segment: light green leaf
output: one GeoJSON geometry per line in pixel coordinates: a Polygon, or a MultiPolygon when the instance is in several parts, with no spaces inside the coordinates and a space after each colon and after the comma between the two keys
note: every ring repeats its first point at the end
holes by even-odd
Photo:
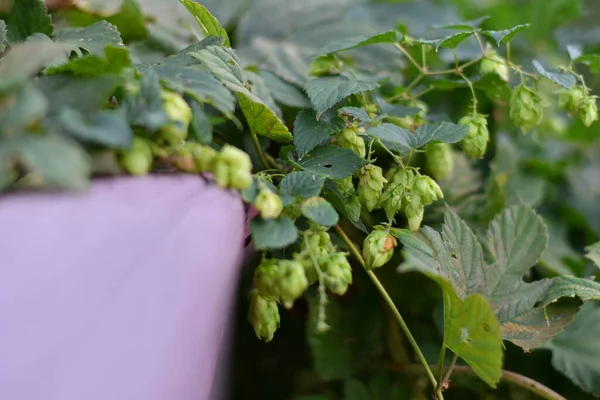
{"type": "Polygon", "coordinates": [[[209,12],[207,8],[191,0],[179,0],[192,15],[203,32],[205,36],[218,36],[224,38],[225,42],[224,43],[226,47],[231,47],[230,41],[226,30],[221,25],[217,19],[209,12]]]}
{"type": "Polygon", "coordinates": [[[314,173],[303,171],[294,171],[283,178],[279,185],[279,193],[283,196],[298,197],[307,198],[319,195],[323,187],[325,179],[323,176],[314,173]]]}
{"type": "Polygon", "coordinates": [[[492,387],[495,388],[502,375],[503,345],[498,321],[488,300],[483,295],[476,293],[471,294],[463,300],[459,299],[454,293],[446,291],[444,298],[444,333],[445,345],[456,354],[466,361],[477,375],[492,387]]]}
{"type": "Polygon", "coordinates": [[[0,20],[0,54],[3,53],[8,45],[7,29],[6,24],[3,20],[0,20]]]}
{"type": "Polygon", "coordinates": [[[531,24],[522,24],[506,30],[485,30],[481,32],[483,34],[491,38],[496,41],[497,46],[499,46],[503,43],[507,43],[516,35],[522,31],[529,28],[531,24]]]}
{"type": "Polygon", "coordinates": [[[250,226],[253,244],[256,250],[281,249],[291,244],[297,240],[298,236],[298,232],[294,223],[290,218],[284,217],[277,219],[262,220],[259,216],[250,221],[250,226]]]}
{"type": "Polygon", "coordinates": [[[576,384],[584,390],[592,393],[596,396],[600,396],[600,354],[600,310],[595,303],[588,303],[583,305],[580,311],[576,316],[574,322],[568,326],[552,340],[544,344],[543,348],[552,350],[552,363],[553,367],[567,376],[576,384]]]}
{"type": "Polygon", "coordinates": [[[100,21],[89,26],[82,28],[64,28],[59,30],[55,33],[54,38],[57,42],[62,43],[70,44],[72,48],[84,49],[90,53],[99,57],[104,57],[104,50],[107,45],[123,46],[123,43],[120,34],[115,26],[105,21],[100,21]]]}
{"type": "Polygon", "coordinates": [[[347,37],[331,43],[320,49],[315,55],[322,55],[335,53],[374,44],[389,44],[398,42],[402,38],[402,34],[396,31],[388,31],[386,32],[380,33],[370,36],[347,37]]]}
{"type": "Polygon", "coordinates": [[[575,76],[562,72],[558,70],[549,70],[545,69],[541,63],[536,60],[532,60],[532,64],[538,73],[555,83],[567,89],[572,89],[577,82],[575,76]]]}
{"type": "Polygon", "coordinates": [[[294,145],[298,158],[301,159],[309,152],[324,141],[324,140],[345,127],[345,121],[337,116],[331,118],[325,117],[318,119],[314,110],[302,110],[296,117],[294,124],[294,145]]]}
{"type": "Polygon", "coordinates": [[[89,157],[85,150],[72,141],[64,137],[55,136],[25,137],[3,140],[0,144],[0,165],[5,166],[13,165],[16,160],[22,169],[27,173],[27,177],[20,181],[20,185],[37,188],[80,189],[87,187],[91,170],[89,157]]]}
{"type": "Polygon", "coordinates": [[[424,39],[419,39],[415,41],[421,44],[434,46],[436,53],[440,47],[443,47],[451,49],[455,49],[461,42],[474,34],[476,32],[471,30],[472,31],[466,31],[458,32],[448,36],[438,39],[432,39],[428,40],[424,39]]]}
{"type": "Polygon", "coordinates": [[[39,73],[45,67],[50,66],[65,60],[72,46],[46,41],[48,42],[34,42],[20,43],[12,46],[4,55],[0,60],[0,76],[2,76],[2,80],[0,84],[0,91],[10,88],[11,86],[20,84],[39,73]]]}
{"type": "Polygon", "coordinates": [[[347,149],[329,145],[324,145],[316,148],[305,156],[301,161],[295,160],[299,167],[306,171],[322,175],[334,179],[340,179],[351,175],[367,162],[357,155],[354,151],[347,149]]]}
{"type": "Polygon", "coordinates": [[[215,46],[210,46],[191,55],[200,61],[199,62],[230,90],[236,93],[237,99],[250,127],[256,134],[264,136],[275,141],[285,143],[291,141],[293,138],[287,127],[267,105],[260,99],[248,90],[249,85],[245,81],[243,77],[243,73],[236,56],[232,50],[227,48],[215,46]]]}
{"type": "Polygon", "coordinates": [[[10,12],[6,18],[8,40],[14,44],[25,41],[26,38],[36,33],[41,33],[50,36],[53,32],[52,21],[44,0],[16,0],[10,12]]]}
{"type": "Polygon", "coordinates": [[[96,144],[111,148],[124,148],[130,145],[134,133],[127,122],[126,115],[123,110],[104,110],[87,117],[78,111],[68,108],[63,108],[56,118],[57,128],[62,130],[60,132],[66,134],[84,142],[96,144]]]}
{"type": "Polygon", "coordinates": [[[278,105],[275,101],[273,95],[270,90],[261,76],[254,72],[248,70],[244,70],[243,75],[244,81],[250,86],[249,90],[257,97],[268,107],[273,111],[278,118],[282,119],[282,112],[278,105]]]}
{"type": "Polygon", "coordinates": [[[304,88],[311,101],[317,113],[317,119],[326,111],[332,107],[339,101],[353,94],[374,90],[380,86],[375,78],[371,77],[362,77],[358,78],[345,72],[337,76],[330,76],[311,79],[305,83],[304,88]]]}
{"type": "Polygon", "coordinates": [[[158,66],[152,70],[169,86],[174,89],[185,93],[192,97],[198,102],[211,105],[228,117],[232,116],[235,109],[235,100],[230,91],[217,79],[207,72],[193,68],[162,66],[158,66]]]}
{"type": "Polygon", "coordinates": [[[120,46],[107,45],[104,50],[104,56],[100,57],[92,54],[85,55],[81,57],[73,59],[65,64],[57,67],[51,67],[45,71],[46,74],[63,73],[71,73],[77,76],[95,76],[109,74],[118,74],[125,68],[131,67],[132,63],[130,56],[129,51],[126,47],[120,46]]]}
{"type": "Polygon", "coordinates": [[[339,217],[334,207],[325,199],[318,197],[311,197],[303,202],[301,210],[303,216],[322,226],[329,227],[337,224],[339,220],[339,217]]]}
{"type": "Polygon", "coordinates": [[[347,379],[344,383],[344,400],[371,400],[371,396],[367,387],[363,383],[356,379],[347,379]]]}
{"type": "Polygon", "coordinates": [[[576,307],[550,304],[561,297],[570,296],[593,297],[596,285],[577,278],[548,279],[527,283],[521,278],[540,257],[547,244],[547,230],[541,218],[527,206],[517,205],[504,210],[490,224],[487,241],[490,262],[484,262],[482,249],[471,230],[454,212],[448,210],[445,215],[441,234],[426,226],[413,236],[421,241],[421,245],[417,246],[411,241],[400,238],[405,247],[406,262],[399,267],[401,271],[416,270],[424,273],[439,283],[445,290],[452,291],[461,299],[473,293],[483,294],[491,302],[494,312],[500,323],[503,338],[511,341],[527,350],[538,346],[562,330],[574,314],[576,307]]]}
{"type": "Polygon", "coordinates": [[[587,252],[586,257],[591,260],[600,268],[600,242],[598,242],[586,247],[585,249],[587,252]]]}

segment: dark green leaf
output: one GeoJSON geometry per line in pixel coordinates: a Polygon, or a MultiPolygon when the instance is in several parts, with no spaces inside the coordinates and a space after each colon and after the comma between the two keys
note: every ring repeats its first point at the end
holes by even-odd
{"type": "Polygon", "coordinates": [[[344,400],[371,400],[371,397],[367,387],[361,382],[355,379],[349,379],[344,382],[344,400]]]}
{"type": "Polygon", "coordinates": [[[380,86],[376,78],[370,77],[363,77],[357,78],[352,75],[343,72],[341,75],[316,78],[310,80],[304,85],[305,90],[317,112],[317,119],[326,111],[332,107],[339,101],[353,94],[374,90],[380,86]]]}
{"type": "Polygon", "coordinates": [[[153,69],[164,82],[169,86],[178,91],[181,91],[194,98],[198,102],[212,105],[230,119],[235,109],[235,99],[227,88],[217,79],[207,72],[193,68],[160,66],[153,69]]]}
{"type": "Polygon", "coordinates": [[[6,21],[8,37],[9,41],[14,44],[25,41],[26,38],[36,33],[41,33],[50,36],[53,32],[52,21],[44,0],[17,0],[7,17],[6,21]]]}
{"type": "Polygon", "coordinates": [[[0,136],[18,136],[26,127],[33,126],[44,117],[48,107],[48,99],[34,86],[29,84],[22,86],[18,92],[9,94],[2,99],[4,105],[0,105],[0,136]]]}
{"type": "Polygon", "coordinates": [[[298,88],[284,81],[271,72],[267,71],[260,71],[259,75],[263,78],[266,84],[275,100],[282,104],[292,107],[305,108],[309,108],[311,105],[309,100],[305,93],[301,92],[298,88]]]}
{"type": "Polygon", "coordinates": [[[416,141],[413,148],[420,148],[431,142],[456,143],[466,136],[468,129],[466,126],[445,122],[420,125],[417,129],[414,134],[416,141]]]}
{"type": "Polygon", "coordinates": [[[547,78],[553,82],[567,89],[572,89],[577,82],[575,76],[556,70],[549,70],[545,69],[541,63],[536,60],[533,60],[532,63],[537,72],[543,76],[547,78]]]}
{"type": "Polygon", "coordinates": [[[392,145],[397,151],[406,152],[414,148],[416,141],[415,137],[411,132],[392,123],[383,123],[381,124],[366,130],[366,134],[373,137],[381,139],[382,141],[392,145]]]}
{"type": "Polygon", "coordinates": [[[198,64],[198,60],[191,55],[192,54],[210,46],[219,46],[223,44],[225,40],[221,37],[215,36],[209,36],[185,48],[177,53],[166,58],[160,64],[161,66],[176,67],[188,67],[198,64]]]}
{"type": "Polygon", "coordinates": [[[302,159],[308,153],[330,136],[344,128],[345,124],[344,120],[335,116],[331,118],[324,117],[318,120],[314,110],[302,110],[296,117],[294,124],[294,146],[297,153],[297,158],[302,159]]]}
{"type": "Polygon", "coordinates": [[[600,397],[600,365],[597,361],[600,357],[600,347],[597,342],[600,335],[600,309],[594,303],[588,303],[583,305],[580,311],[576,316],[574,322],[568,326],[552,340],[542,346],[552,351],[552,366],[567,376],[576,384],[583,389],[600,397]]]}
{"type": "Polygon", "coordinates": [[[248,86],[243,77],[243,73],[238,61],[237,57],[231,49],[215,46],[211,46],[192,54],[192,55],[219,80],[232,91],[236,93],[237,99],[249,125],[251,130],[258,134],[278,142],[288,142],[293,139],[291,134],[286,126],[268,106],[260,99],[248,90],[248,86]]]}
{"type": "Polygon", "coordinates": [[[195,138],[201,143],[206,144],[210,144],[213,139],[213,127],[210,120],[209,116],[205,112],[202,105],[196,102],[192,102],[191,105],[192,113],[193,117],[190,126],[191,131],[195,138]]]}
{"type": "Polygon", "coordinates": [[[63,137],[53,136],[46,136],[42,137],[25,137],[3,140],[0,144],[0,165],[4,166],[11,165],[16,161],[22,170],[28,174],[26,179],[21,182],[24,186],[64,189],[81,189],[87,187],[90,174],[90,166],[88,154],[74,142],[63,137]]]}
{"type": "Polygon", "coordinates": [[[338,115],[345,117],[349,116],[356,120],[365,122],[369,122],[372,120],[364,109],[356,107],[345,107],[338,109],[338,115]]]}
{"type": "Polygon", "coordinates": [[[140,83],[140,89],[137,95],[130,94],[126,96],[124,103],[124,107],[129,122],[132,126],[145,128],[148,132],[152,133],[156,131],[168,121],[168,117],[163,108],[163,101],[161,96],[162,88],[158,76],[152,69],[143,74],[140,83]]]}
{"type": "Polygon", "coordinates": [[[380,98],[376,99],[380,107],[383,114],[387,116],[398,117],[402,118],[408,116],[413,116],[422,111],[420,107],[407,107],[389,104],[380,98]]]}
{"type": "Polygon", "coordinates": [[[21,83],[34,76],[44,68],[66,60],[68,54],[71,48],[69,45],[55,43],[48,40],[48,42],[34,42],[20,43],[12,46],[0,60],[0,75],[3,79],[0,83],[0,91],[5,90],[10,87],[21,83]]]}
{"type": "Polygon", "coordinates": [[[580,278],[572,276],[559,276],[553,279],[552,284],[547,294],[545,299],[541,301],[544,304],[549,304],[557,299],[565,297],[577,297],[584,301],[591,300],[600,300],[600,283],[594,281],[589,279],[580,278]]]}
{"type": "Polygon", "coordinates": [[[101,111],[87,118],[78,111],[68,108],[63,108],[57,116],[56,121],[64,133],[84,142],[99,144],[111,148],[125,148],[130,145],[133,134],[132,130],[127,122],[126,115],[122,110],[109,110],[101,111]]]}
{"type": "Polygon", "coordinates": [[[334,207],[326,200],[319,197],[311,197],[303,202],[301,209],[302,215],[316,223],[322,226],[329,227],[337,224],[339,220],[339,217],[334,207]]]}
{"type": "Polygon", "coordinates": [[[503,43],[507,43],[516,35],[522,31],[529,28],[531,24],[522,24],[506,30],[486,30],[482,31],[483,34],[491,38],[496,41],[497,46],[503,43]]]}
{"type": "Polygon", "coordinates": [[[57,74],[56,75],[42,76],[35,81],[37,87],[50,99],[48,113],[52,115],[61,111],[63,107],[68,107],[79,111],[85,114],[93,113],[105,107],[116,89],[122,81],[120,77],[112,75],[104,75],[90,78],[84,77],[74,77],[69,75],[57,74]]]}
{"type": "Polygon", "coordinates": [[[471,294],[463,300],[459,299],[453,292],[446,292],[444,299],[444,340],[447,347],[467,362],[478,376],[491,386],[495,388],[502,375],[503,344],[498,321],[495,316],[491,304],[483,295],[476,293],[471,294]]]}
{"type": "Polygon", "coordinates": [[[331,43],[320,49],[315,55],[319,55],[330,54],[374,44],[389,44],[398,42],[402,38],[402,34],[396,31],[389,31],[380,33],[370,36],[366,36],[348,37],[331,43]]]}
{"type": "Polygon", "coordinates": [[[257,217],[250,221],[250,225],[253,243],[256,250],[261,250],[278,249],[286,247],[296,241],[298,237],[298,232],[294,223],[291,219],[284,217],[274,220],[264,220],[259,217],[257,217]]]}
{"type": "Polygon", "coordinates": [[[443,47],[451,49],[455,49],[461,42],[474,34],[476,32],[472,31],[466,31],[455,33],[451,35],[438,39],[432,39],[428,40],[422,39],[417,40],[416,42],[422,44],[430,45],[434,46],[436,53],[440,47],[443,47]]]}
{"type": "Polygon", "coordinates": [[[192,15],[203,32],[205,36],[218,36],[223,38],[225,46],[230,47],[230,41],[227,32],[213,15],[209,12],[207,8],[197,3],[190,0],[179,0],[187,9],[192,15]]]}
{"type": "Polygon", "coordinates": [[[323,176],[314,173],[303,171],[295,171],[285,176],[279,185],[279,191],[282,196],[298,197],[307,198],[320,195],[325,179],[323,176]]]}
{"type": "Polygon", "coordinates": [[[131,67],[132,63],[130,56],[129,51],[126,47],[119,46],[107,45],[104,50],[105,54],[101,57],[91,54],[81,57],[73,59],[65,64],[57,67],[52,67],[45,71],[48,74],[69,72],[77,76],[97,76],[107,74],[118,74],[125,68],[131,67]]]}
{"type": "Polygon", "coordinates": [[[587,65],[590,69],[591,72],[596,73],[600,72],[600,55],[596,54],[585,54],[587,55],[582,55],[578,57],[573,61],[576,63],[581,63],[587,65]]]}
{"type": "Polygon", "coordinates": [[[123,44],[120,34],[115,26],[105,21],[100,21],[85,28],[64,28],[59,30],[55,33],[54,37],[57,42],[69,44],[74,48],[78,48],[83,49],[96,56],[103,57],[105,53],[104,48],[108,45],[114,45],[118,46],[123,44]]]}
{"type": "Polygon", "coordinates": [[[333,179],[340,179],[351,175],[367,162],[351,150],[329,145],[324,145],[316,148],[305,156],[301,161],[296,161],[300,167],[306,171],[326,176],[333,179]]]}

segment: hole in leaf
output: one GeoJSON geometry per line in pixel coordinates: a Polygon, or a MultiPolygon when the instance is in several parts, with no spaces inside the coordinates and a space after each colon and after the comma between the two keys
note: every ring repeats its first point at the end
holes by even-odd
{"type": "Polygon", "coordinates": [[[332,168],[332,164],[328,163],[326,164],[324,164],[323,167],[326,168],[332,168]]]}

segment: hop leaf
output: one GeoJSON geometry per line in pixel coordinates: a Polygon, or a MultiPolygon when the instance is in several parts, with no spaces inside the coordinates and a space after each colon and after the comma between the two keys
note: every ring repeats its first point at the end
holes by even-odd
{"type": "Polygon", "coordinates": [[[452,172],[454,167],[454,157],[451,145],[447,143],[431,143],[426,146],[426,162],[427,168],[431,175],[437,180],[442,180],[449,176],[452,172]]]}
{"type": "Polygon", "coordinates": [[[543,115],[543,109],[541,97],[536,92],[522,84],[515,88],[511,95],[509,113],[511,119],[515,125],[521,129],[523,134],[541,123],[543,115]]]}
{"type": "Polygon", "coordinates": [[[373,230],[365,239],[363,245],[363,255],[367,270],[372,270],[380,267],[387,263],[392,257],[394,252],[394,248],[398,245],[396,239],[388,232],[380,230],[373,230]]]}
{"type": "Polygon", "coordinates": [[[253,290],[250,294],[250,305],[247,317],[254,329],[257,337],[266,341],[264,342],[269,342],[273,339],[275,331],[278,329],[280,321],[280,316],[276,301],[267,298],[259,294],[258,290],[253,290]]]}
{"type": "Polygon", "coordinates": [[[494,73],[501,77],[500,78],[506,82],[510,81],[509,80],[509,70],[506,64],[506,60],[502,57],[498,55],[494,50],[490,50],[485,58],[481,61],[480,66],[480,72],[483,76],[488,73],[494,73]]]}
{"type": "Polygon", "coordinates": [[[381,167],[371,164],[362,166],[360,176],[358,187],[358,192],[360,200],[365,204],[368,211],[372,211],[378,204],[384,186],[387,181],[383,176],[381,167]]]}
{"type": "Polygon", "coordinates": [[[592,96],[586,96],[579,104],[577,109],[577,113],[578,117],[582,120],[585,126],[588,127],[594,122],[598,119],[598,110],[596,102],[596,98],[592,96]]]}
{"type": "Polygon", "coordinates": [[[461,118],[458,122],[458,124],[468,126],[468,134],[460,141],[460,145],[466,155],[474,159],[482,158],[485,153],[489,139],[489,133],[487,125],[487,120],[485,116],[481,114],[477,114],[473,115],[468,115],[461,118]]]}

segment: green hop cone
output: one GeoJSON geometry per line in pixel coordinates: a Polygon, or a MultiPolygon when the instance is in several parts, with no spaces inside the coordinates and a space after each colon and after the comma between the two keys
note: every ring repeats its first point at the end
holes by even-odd
{"type": "Polygon", "coordinates": [[[515,126],[519,127],[523,133],[525,133],[541,123],[543,116],[542,98],[536,92],[522,84],[513,89],[510,101],[509,115],[515,126]]]}
{"type": "Polygon", "coordinates": [[[247,316],[248,320],[253,327],[256,335],[259,339],[263,339],[267,342],[270,342],[273,338],[275,333],[279,326],[280,318],[277,301],[269,299],[259,294],[259,292],[255,289],[250,294],[250,305],[247,316]]]}
{"type": "Polygon", "coordinates": [[[420,203],[424,206],[428,205],[437,200],[443,198],[443,193],[441,189],[437,183],[433,179],[425,175],[421,175],[416,177],[414,183],[412,187],[412,193],[420,198],[420,203]]]}
{"type": "Polygon", "coordinates": [[[285,307],[289,309],[293,306],[294,301],[303,295],[309,284],[308,281],[303,264],[297,260],[282,260],[278,262],[279,276],[279,291],[280,297],[285,307]]]}
{"type": "Polygon", "coordinates": [[[254,206],[260,214],[261,218],[266,219],[273,219],[279,217],[283,209],[283,205],[281,200],[279,196],[266,188],[261,189],[254,202],[254,206]]]}
{"type": "Polygon", "coordinates": [[[498,55],[495,51],[491,50],[485,58],[481,61],[480,66],[480,74],[484,75],[489,73],[493,73],[498,75],[501,79],[508,83],[509,79],[509,70],[506,64],[506,60],[502,57],[498,55]]]}
{"type": "Polygon", "coordinates": [[[476,114],[472,115],[468,115],[461,118],[457,123],[468,127],[467,135],[461,140],[460,145],[465,154],[469,157],[475,159],[482,158],[486,151],[489,140],[489,134],[486,116],[481,114],[476,114]]]}
{"type": "Polygon", "coordinates": [[[596,98],[593,96],[586,96],[579,104],[577,111],[577,115],[582,121],[587,128],[594,122],[598,119],[598,110],[596,102],[596,98]]]}
{"type": "Polygon", "coordinates": [[[454,168],[454,157],[451,145],[447,143],[431,143],[426,146],[426,162],[427,168],[431,175],[437,180],[443,180],[451,174],[454,168]]]}
{"type": "Polygon", "coordinates": [[[178,147],[171,156],[172,162],[175,167],[179,170],[185,172],[196,172],[196,166],[193,157],[191,147],[186,143],[182,144],[184,145],[178,147]]]}
{"type": "Polygon", "coordinates": [[[353,151],[363,158],[366,156],[366,146],[364,141],[357,133],[357,128],[345,128],[336,136],[336,142],[340,147],[349,149],[353,151]]]}
{"type": "Polygon", "coordinates": [[[207,172],[211,171],[215,158],[217,154],[217,151],[211,147],[207,145],[203,145],[198,143],[187,143],[191,146],[192,155],[196,168],[197,172],[207,172]]]}
{"type": "Polygon", "coordinates": [[[362,204],[360,200],[357,196],[349,196],[344,203],[348,216],[349,220],[356,222],[360,219],[361,215],[362,208],[362,204]]]}
{"type": "Polygon", "coordinates": [[[561,88],[558,92],[558,107],[566,111],[571,116],[578,114],[578,110],[580,102],[586,97],[586,93],[582,86],[578,85],[571,89],[561,88]]]}
{"type": "Polygon", "coordinates": [[[421,198],[418,194],[414,193],[410,197],[410,201],[406,206],[404,211],[408,221],[409,226],[409,230],[413,232],[418,231],[424,215],[424,206],[421,198]]]}
{"type": "Polygon", "coordinates": [[[342,194],[353,194],[355,191],[355,189],[352,176],[348,176],[348,177],[340,179],[335,180],[336,184],[338,188],[342,194]]]}
{"type": "Polygon", "coordinates": [[[327,261],[324,266],[325,284],[330,291],[338,295],[344,295],[352,281],[352,269],[344,253],[334,253],[327,261]]]}
{"type": "Polygon", "coordinates": [[[404,129],[411,131],[415,129],[416,128],[416,124],[415,119],[411,116],[407,116],[405,117],[386,117],[386,119],[390,121],[389,122],[394,124],[404,129]]]}
{"type": "Polygon", "coordinates": [[[120,155],[120,163],[127,173],[138,176],[148,174],[152,166],[153,158],[152,149],[149,143],[144,139],[135,135],[130,148],[122,151],[120,155]]]}
{"type": "Polygon", "coordinates": [[[161,96],[163,103],[163,109],[168,117],[169,120],[167,124],[160,129],[160,136],[170,144],[179,144],[185,140],[188,134],[188,130],[192,117],[192,112],[190,107],[181,95],[171,90],[163,89],[161,96]]]}
{"type": "Polygon", "coordinates": [[[277,265],[277,260],[273,259],[263,259],[256,269],[254,275],[254,286],[261,296],[274,300],[278,300],[280,293],[279,286],[280,276],[279,271],[280,271],[277,265]]]}
{"type": "Polygon", "coordinates": [[[412,187],[414,179],[414,174],[413,170],[407,169],[402,169],[392,168],[386,175],[388,182],[379,200],[379,202],[383,207],[387,217],[391,220],[400,209],[401,210],[403,198],[407,189],[408,188],[412,187]]]}
{"type": "MultiPolygon", "coordinates": [[[[319,260],[326,260],[331,252],[335,249],[331,241],[331,239],[328,233],[324,231],[316,231],[306,235],[302,243],[301,250],[304,253],[312,253],[319,264],[320,264],[319,260]]],[[[306,257],[302,259],[302,264],[304,267],[306,276],[310,285],[318,279],[318,274],[312,257],[306,257]]]]}
{"type": "Polygon", "coordinates": [[[358,194],[360,199],[365,205],[368,211],[371,211],[377,207],[384,185],[388,182],[383,176],[381,167],[371,164],[366,164],[361,169],[358,187],[358,194]]]}
{"type": "Polygon", "coordinates": [[[252,185],[252,163],[248,154],[241,150],[233,146],[226,144],[216,156],[214,160],[213,169],[213,173],[215,177],[215,181],[220,187],[242,190],[246,189],[252,185]]]}
{"type": "Polygon", "coordinates": [[[363,245],[363,256],[367,270],[372,270],[380,267],[387,263],[392,258],[397,242],[394,236],[385,231],[379,230],[373,230],[365,239],[363,245]]]}

